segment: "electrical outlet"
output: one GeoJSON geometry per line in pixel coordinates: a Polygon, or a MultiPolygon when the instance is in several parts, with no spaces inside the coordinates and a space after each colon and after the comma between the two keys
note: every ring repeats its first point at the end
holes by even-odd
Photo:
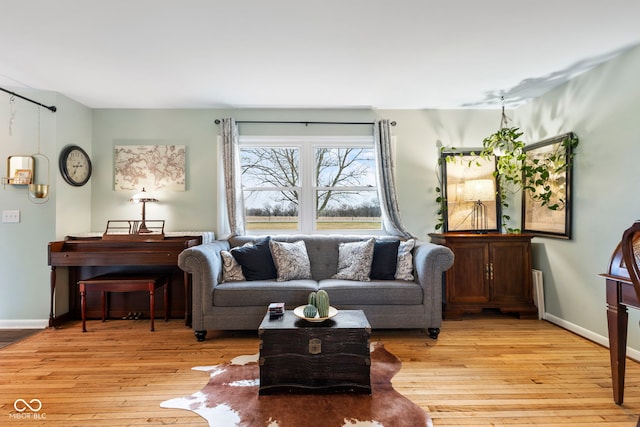
{"type": "Polygon", "coordinates": [[[20,211],[18,210],[3,210],[2,213],[2,223],[19,223],[20,221],[20,211]]]}

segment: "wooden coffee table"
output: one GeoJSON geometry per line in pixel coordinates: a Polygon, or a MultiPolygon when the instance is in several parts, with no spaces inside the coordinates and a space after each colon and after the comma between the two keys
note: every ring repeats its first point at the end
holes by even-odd
{"type": "Polygon", "coordinates": [[[363,310],[340,310],[336,316],[322,323],[311,323],[298,318],[292,311],[286,311],[284,316],[273,318],[267,313],[259,327],[260,347],[260,379],[259,394],[272,394],[284,392],[311,393],[325,393],[340,392],[371,393],[370,372],[371,362],[369,344],[371,329],[363,310]]]}

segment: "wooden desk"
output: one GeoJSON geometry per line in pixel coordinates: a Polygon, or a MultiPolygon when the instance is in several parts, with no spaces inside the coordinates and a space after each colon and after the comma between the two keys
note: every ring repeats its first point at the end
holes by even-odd
{"type": "Polygon", "coordinates": [[[608,272],[599,276],[605,277],[606,291],[607,317],[612,378],[612,382],[614,402],[619,405],[623,404],[625,375],[628,319],[627,307],[640,309],[640,302],[637,297],[632,283],[622,258],[621,244],[619,244],[611,257],[608,272]]]}
{"type": "Polygon", "coordinates": [[[193,236],[167,237],[163,240],[143,241],[107,241],[97,237],[80,238],[68,237],[63,241],[49,242],[48,247],[48,263],[51,267],[51,290],[49,327],[55,326],[56,318],[54,314],[54,303],[56,283],[56,267],[69,267],[69,287],[70,309],[79,312],[79,291],[77,287],[77,281],[101,274],[115,272],[122,270],[144,272],[163,270],[182,275],[182,279],[177,281],[184,281],[184,308],[185,324],[190,325],[190,304],[189,300],[190,288],[190,276],[186,273],[181,273],[177,265],[178,254],[185,248],[200,244],[202,240],[201,236],[193,236]]]}

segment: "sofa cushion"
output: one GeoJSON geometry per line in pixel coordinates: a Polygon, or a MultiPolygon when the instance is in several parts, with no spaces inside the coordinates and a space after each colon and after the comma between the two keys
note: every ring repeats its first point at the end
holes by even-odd
{"type": "Polygon", "coordinates": [[[277,270],[277,282],[285,281],[297,279],[311,279],[310,263],[306,248],[305,242],[300,240],[293,243],[281,242],[270,240],[269,243],[273,260],[277,270]]]}
{"type": "Polygon", "coordinates": [[[396,272],[398,255],[398,250],[400,242],[398,240],[394,241],[376,240],[374,247],[373,256],[370,275],[370,279],[375,280],[394,280],[396,272]]]}
{"type": "Polygon", "coordinates": [[[323,289],[328,293],[331,305],[339,309],[342,306],[381,305],[414,305],[423,303],[423,294],[421,286],[415,282],[410,281],[390,280],[373,280],[366,283],[346,280],[330,279],[319,281],[319,289],[323,289]]]}
{"type": "Polygon", "coordinates": [[[397,266],[396,271],[395,278],[399,280],[414,281],[413,270],[413,259],[412,252],[414,248],[415,244],[415,239],[409,239],[400,243],[398,250],[397,266]]]}
{"type": "Polygon", "coordinates": [[[222,261],[222,282],[238,281],[242,281],[246,280],[241,267],[231,253],[223,250],[220,253],[222,261]]]}
{"type": "Polygon", "coordinates": [[[269,245],[270,237],[268,236],[255,242],[255,244],[250,246],[245,246],[233,248],[230,252],[241,266],[246,280],[250,281],[275,279],[277,275],[277,271],[273,261],[269,245]]]}
{"type": "Polygon", "coordinates": [[[285,302],[287,309],[292,309],[300,305],[307,304],[309,293],[319,290],[317,281],[305,279],[306,280],[292,280],[285,282],[276,282],[275,280],[232,282],[225,283],[217,285],[213,294],[213,305],[226,307],[245,306],[263,306],[266,314],[267,306],[273,302],[285,302]]]}
{"type": "Polygon", "coordinates": [[[372,238],[368,240],[360,242],[340,243],[338,255],[338,266],[337,273],[331,278],[339,279],[361,281],[370,281],[369,277],[371,269],[375,239],[372,238]]]}
{"type": "MultiPolygon", "coordinates": [[[[395,236],[373,236],[333,234],[327,235],[319,235],[296,234],[292,235],[272,235],[271,240],[286,242],[292,243],[302,239],[305,243],[311,266],[312,279],[321,280],[330,278],[337,273],[339,247],[340,243],[365,241],[372,237],[382,240],[400,240],[395,236]]],[[[252,236],[231,236],[228,241],[231,247],[238,246],[248,243],[254,242],[261,238],[258,236],[252,236]]]]}

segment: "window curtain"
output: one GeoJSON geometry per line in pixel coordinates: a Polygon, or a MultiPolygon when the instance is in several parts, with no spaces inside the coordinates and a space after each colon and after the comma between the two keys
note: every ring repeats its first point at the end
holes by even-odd
{"type": "Polygon", "coordinates": [[[222,158],[224,179],[224,187],[227,216],[228,232],[229,236],[245,234],[244,205],[241,178],[239,141],[239,134],[237,124],[233,118],[221,119],[222,158]]]}
{"type": "Polygon", "coordinates": [[[401,219],[397,200],[397,196],[395,184],[395,168],[392,150],[390,122],[387,118],[382,120],[376,120],[374,124],[374,143],[376,155],[376,170],[378,189],[381,211],[381,216],[383,229],[387,234],[411,238],[412,236],[405,228],[401,219]]]}

